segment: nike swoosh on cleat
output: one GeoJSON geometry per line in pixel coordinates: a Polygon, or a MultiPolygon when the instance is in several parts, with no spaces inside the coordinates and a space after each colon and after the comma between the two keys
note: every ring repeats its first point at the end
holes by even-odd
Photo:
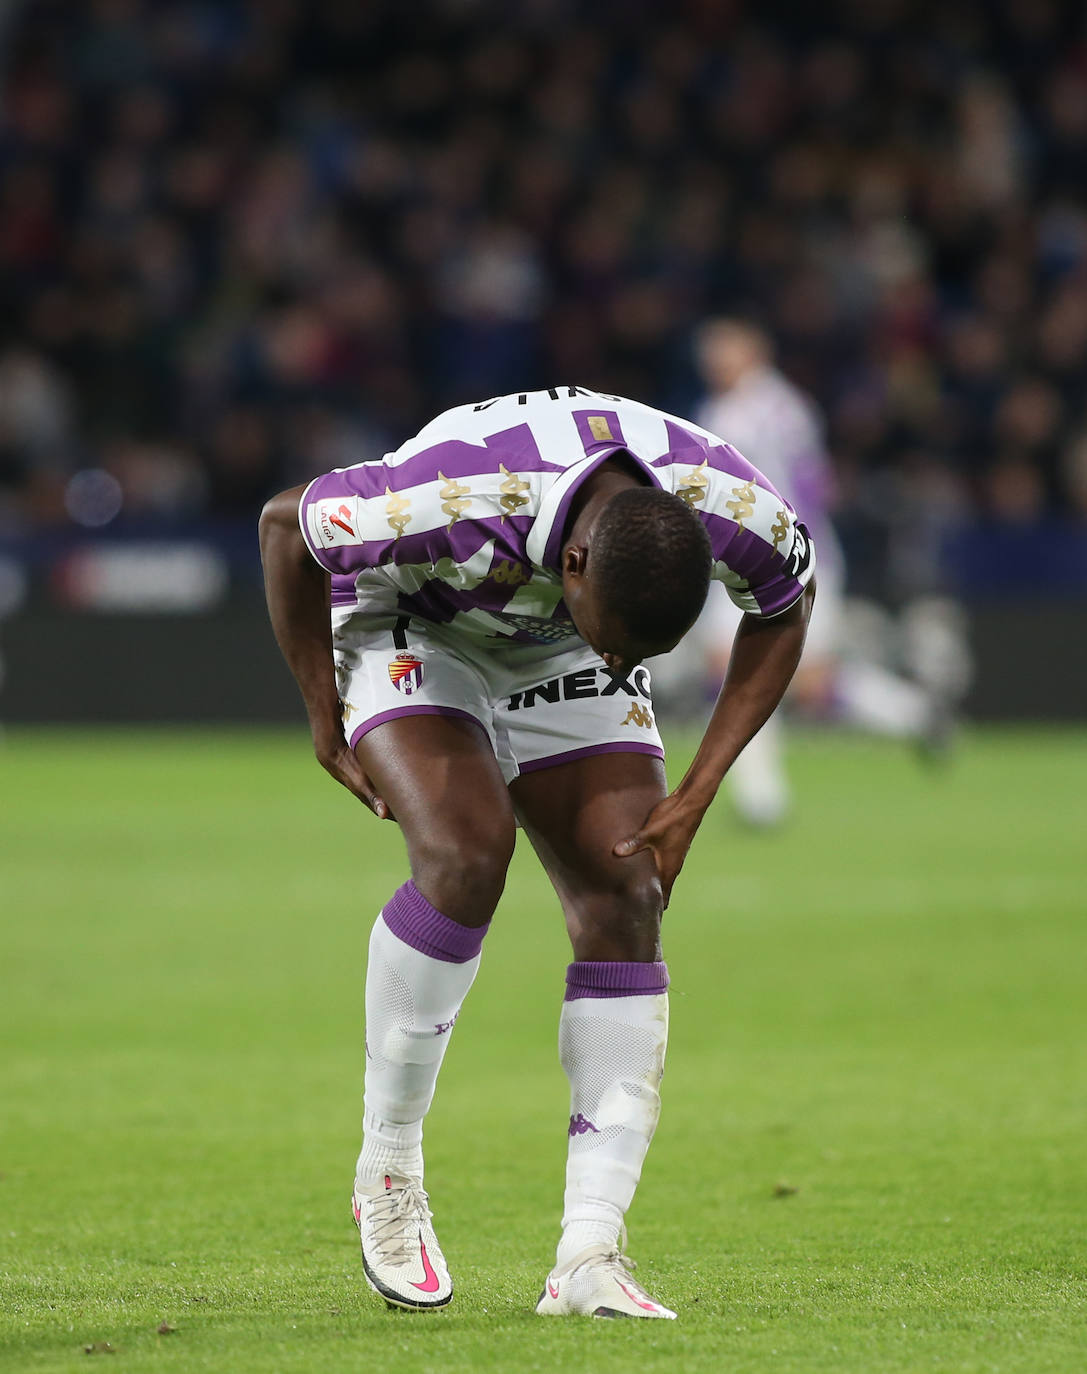
{"type": "Polygon", "coordinates": [[[357,1225],[361,1223],[361,1208],[357,1201],[353,1199],[352,1205],[355,1221],[357,1225]]]}
{"type": "Polygon", "coordinates": [[[656,1304],[651,1302],[645,1302],[623,1282],[617,1279],[618,1284],[625,1294],[642,1309],[648,1311],[656,1311],[660,1310],[656,1304]]]}
{"type": "Polygon", "coordinates": [[[559,1290],[557,1285],[553,1286],[549,1278],[547,1281],[547,1290],[551,1298],[557,1300],[559,1296],[559,1290]]]}
{"type": "Polygon", "coordinates": [[[431,1293],[436,1292],[440,1286],[440,1281],[429,1259],[424,1242],[420,1241],[421,1257],[426,1278],[423,1283],[412,1282],[412,1286],[417,1288],[420,1292],[431,1293]]]}

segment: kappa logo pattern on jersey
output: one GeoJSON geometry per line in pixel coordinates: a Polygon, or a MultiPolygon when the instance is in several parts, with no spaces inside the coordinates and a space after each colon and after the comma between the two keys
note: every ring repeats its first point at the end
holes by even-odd
{"type": "MultiPolygon", "coordinates": [[[[585,669],[548,680],[508,697],[507,709],[513,711],[535,707],[539,701],[552,704],[564,701],[613,696],[622,693],[629,697],[651,699],[649,671],[640,665],[626,678],[605,667],[585,669]]],[[[632,708],[644,711],[642,707],[632,708]]]]}
{"type": "Polygon", "coordinates": [[[676,494],[705,522],[715,560],[714,572],[741,611],[773,617],[795,602],[815,566],[810,544],[789,506],[726,439],[691,422],[631,400],[576,387],[553,387],[451,408],[383,458],[324,473],[308,486],[300,507],[302,531],[316,559],[332,576],[332,607],[410,614],[446,625],[492,647],[513,642],[563,646],[577,635],[558,603],[563,528],[572,494],[612,449],[623,449],[643,470],[648,481],[676,494]]]}

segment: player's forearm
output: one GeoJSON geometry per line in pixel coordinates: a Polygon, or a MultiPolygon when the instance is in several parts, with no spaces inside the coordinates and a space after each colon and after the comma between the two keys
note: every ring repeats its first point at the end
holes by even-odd
{"type": "Polygon", "coordinates": [[[799,601],[781,616],[766,620],[745,616],[735,641],[727,674],[700,748],[676,792],[695,807],[705,809],[713,799],[728,768],[779,705],[800,660],[815,590],[813,582],[799,601]]]}
{"type": "Polygon", "coordinates": [[[259,533],[268,609],[276,640],[301,690],[315,737],[321,732],[340,728],[340,709],[332,654],[329,612],[330,578],[309,554],[297,522],[297,508],[303,487],[285,491],[268,502],[261,515],[259,533]]]}

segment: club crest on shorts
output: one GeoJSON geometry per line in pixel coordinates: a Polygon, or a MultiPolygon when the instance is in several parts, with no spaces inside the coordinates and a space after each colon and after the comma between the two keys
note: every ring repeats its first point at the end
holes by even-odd
{"type": "Polygon", "coordinates": [[[422,661],[410,652],[399,652],[388,666],[388,673],[393,686],[404,695],[411,695],[421,687],[424,669],[422,661]]]}

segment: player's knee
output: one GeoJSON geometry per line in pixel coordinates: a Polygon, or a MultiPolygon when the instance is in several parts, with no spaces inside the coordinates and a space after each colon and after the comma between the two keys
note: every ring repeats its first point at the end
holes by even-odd
{"type": "Polygon", "coordinates": [[[648,961],[658,958],[663,899],[660,882],[655,873],[644,872],[624,874],[605,892],[595,893],[579,901],[570,921],[570,932],[576,958],[581,959],[648,961]]]}
{"type": "Polygon", "coordinates": [[[459,827],[428,835],[412,846],[411,859],[414,880],[438,909],[452,919],[469,926],[481,925],[491,918],[501,896],[515,841],[515,830],[512,822],[507,826],[497,824],[486,830],[459,827]]]}

